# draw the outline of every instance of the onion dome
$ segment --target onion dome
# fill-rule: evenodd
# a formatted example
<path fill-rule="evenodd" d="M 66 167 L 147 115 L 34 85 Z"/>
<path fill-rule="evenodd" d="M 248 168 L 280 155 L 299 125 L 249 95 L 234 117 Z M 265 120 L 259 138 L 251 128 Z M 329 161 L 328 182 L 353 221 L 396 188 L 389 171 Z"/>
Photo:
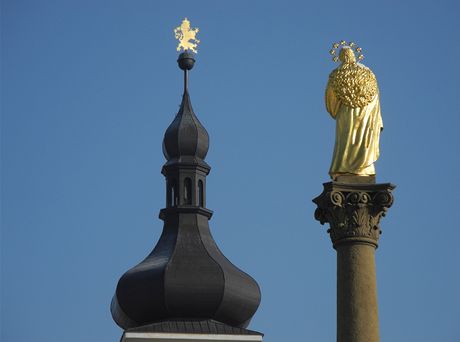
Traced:
<path fill-rule="evenodd" d="M 206 322 L 207 326 L 223 325 L 241 329 L 246 327 L 260 304 L 261 294 L 257 282 L 230 262 L 219 249 L 211 234 L 208 222 L 212 215 L 212 211 L 206 208 L 206 178 L 210 171 L 210 166 L 203 161 L 210 145 L 208 134 L 193 112 L 187 88 L 188 71 L 193 67 L 194 59 L 190 53 L 184 53 L 179 56 L 179 66 L 184 72 L 185 87 L 180 110 L 166 132 L 163 141 L 163 151 L 168 160 L 161 170 L 166 179 L 166 207 L 160 211 L 160 217 L 164 222 L 162 235 L 152 252 L 140 263 L 128 271 L 120 278 L 112 302 L 111 310 L 113 318 L 118 325 L 127 331 L 139 327 L 170 327 L 191 322 Z"/>
<path fill-rule="evenodd" d="M 209 145 L 209 137 L 207 132 L 194 113 L 191 103 L 189 94 L 187 90 L 185 90 L 180 108 L 175 118 L 166 131 L 163 142 L 163 151 L 165 158 L 169 160 L 183 156 L 189 156 L 198 158 L 204 160 L 208 151 Z"/>

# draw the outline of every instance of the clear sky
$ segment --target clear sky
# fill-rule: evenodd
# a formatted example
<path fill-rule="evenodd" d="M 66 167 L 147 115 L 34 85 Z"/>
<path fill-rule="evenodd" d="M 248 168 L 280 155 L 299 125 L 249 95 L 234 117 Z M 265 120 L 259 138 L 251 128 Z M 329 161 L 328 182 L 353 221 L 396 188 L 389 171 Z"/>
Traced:
<path fill-rule="evenodd" d="M 201 45 L 189 83 L 194 110 L 210 134 L 211 143 L 207 161 L 213 167 L 208 179 L 208 207 L 214 211 L 210 229 L 226 257 L 260 282 L 263 301 L 249 328 L 265 333 L 265 342 L 335 341 L 336 256 L 324 226 L 314 220 L 312 199 L 322 191 L 332 156 L 335 124 L 325 110 L 323 96 L 328 75 L 335 66 L 327 52 L 336 40 L 353 40 L 363 47 L 366 65 L 373 69 L 379 82 L 384 130 L 381 137 L 381 157 L 376 165 L 379 181 L 396 183 L 395 203 L 382 222 L 383 235 L 376 253 L 381 341 L 460 342 L 460 222 L 460 136 L 459 68 L 460 1 L 231 1 L 77 0 L 1 0 L 1 342 L 118 341 L 122 332 L 111 319 L 109 306 L 118 278 L 150 252 L 163 229 L 157 213 L 165 204 L 164 177 L 159 173 L 164 160 L 161 149 L 163 134 L 179 108 L 183 77 L 177 66 L 173 30 L 185 16 L 200 30 Z"/>

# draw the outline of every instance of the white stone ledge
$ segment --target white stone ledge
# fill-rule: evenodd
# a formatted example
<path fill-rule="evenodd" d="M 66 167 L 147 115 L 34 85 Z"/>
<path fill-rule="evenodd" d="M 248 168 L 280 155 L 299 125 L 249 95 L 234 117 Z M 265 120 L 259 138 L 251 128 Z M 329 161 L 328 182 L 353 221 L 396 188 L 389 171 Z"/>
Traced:
<path fill-rule="evenodd" d="M 125 332 L 121 341 L 122 342 L 192 342 L 210 341 L 223 342 L 229 342 L 236 341 L 245 342 L 262 341 L 263 336 L 259 335 L 235 335 L 213 334 L 192 334 L 170 333 L 152 333 L 130 332 Z"/>

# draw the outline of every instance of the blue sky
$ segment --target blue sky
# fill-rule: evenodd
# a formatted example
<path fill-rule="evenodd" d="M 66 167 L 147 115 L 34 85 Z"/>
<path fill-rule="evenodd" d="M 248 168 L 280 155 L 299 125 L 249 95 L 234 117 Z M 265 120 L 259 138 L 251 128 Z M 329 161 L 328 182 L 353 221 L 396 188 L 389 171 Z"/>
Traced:
<path fill-rule="evenodd" d="M 396 183 L 395 203 L 382 222 L 383 234 L 376 254 L 381 341 L 460 341 L 460 273 L 459 269 L 460 155 L 459 63 L 460 5 L 459 1 L 321 1 L 200 1 L 2 0 L 1 7 L 1 340 L 6 342 L 117 341 L 122 333 L 110 317 L 109 306 L 119 276 L 146 256 L 155 245 L 163 226 L 157 215 L 165 202 L 161 144 L 164 132 L 176 113 L 181 99 L 182 75 L 177 66 L 173 29 L 186 15 L 201 31 L 197 63 L 190 76 L 190 92 L 195 111 L 212 137 L 207 162 L 213 167 L 208 179 L 208 207 L 215 212 L 210 224 L 215 239 L 228 259 L 257 279 L 262 289 L 262 303 L 249 328 L 266 333 L 264 341 L 335 341 L 335 254 L 325 228 L 313 219 L 314 206 L 311 200 L 322 191 L 333 152 L 334 122 L 325 111 L 323 96 L 328 74 L 335 67 L 327 52 L 336 40 L 353 40 L 363 47 L 366 65 L 373 69 L 379 82 L 384 129 L 381 139 L 381 157 L 376 165 L 378 181 Z"/>

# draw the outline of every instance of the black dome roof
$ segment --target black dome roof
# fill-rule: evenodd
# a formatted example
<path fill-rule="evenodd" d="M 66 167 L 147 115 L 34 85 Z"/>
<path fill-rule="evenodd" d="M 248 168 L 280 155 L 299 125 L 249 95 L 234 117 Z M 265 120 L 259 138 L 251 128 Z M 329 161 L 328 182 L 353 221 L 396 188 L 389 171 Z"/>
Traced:
<path fill-rule="evenodd" d="M 261 295 L 257 281 L 231 263 L 220 251 L 211 235 L 205 215 L 187 215 L 176 218 L 169 213 L 165 213 L 165 224 L 162 236 L 156 247 L 146 259 L 123 275 L 119 281 L 112 304 L 112 315 L 117 324 L 125 329 L 165 320 L 200 318 L 211 319 L 236 327 L 246 328 L 260 303 Z"/>
<path fill-rule="evenodd" d="M 204 161 L 209 148 L 209 135 L 194 113 L 193 110 L 188 92 L 186 91 L 183 95 L 182 102 L 178 113 L 173 121 L 167 129 L 164 136 L 163 143 L 163 151 L 165 158 L 169 160 L 183 156 L 189 156 L 198 158 Z"/>
<path fill-rule="evenodd" d="M 254 279 L 231 263 L 220 251 L 210 232 L 208 221 L 213 212 L 206 208 L 206 179 L 211 167 L 204 161 L 209 147 L 209 135 L 193 112 L 187 88 L 187 73 L 193 65 L 194 59 L 190 54 L 183 53 L 179 57 L 179 65 L 184 72 L 184 93 L 179 111 L 165 133 L 163 141 L 163 152 L 167 160 L 161 171 L 166 178 L 166 207 L 160 211 L 160 217 L 164 222 L 162 235 L 152 252 L 140 263 L 128 271 L 120 278 L 112 301 L 111 312 L 116 323 L 125 330 L 159 322 L 169 322 L 197 320 L 216 321 L 232 327 L 245 328 L 258 308 L 261 298 L 259 286 Z"/>

